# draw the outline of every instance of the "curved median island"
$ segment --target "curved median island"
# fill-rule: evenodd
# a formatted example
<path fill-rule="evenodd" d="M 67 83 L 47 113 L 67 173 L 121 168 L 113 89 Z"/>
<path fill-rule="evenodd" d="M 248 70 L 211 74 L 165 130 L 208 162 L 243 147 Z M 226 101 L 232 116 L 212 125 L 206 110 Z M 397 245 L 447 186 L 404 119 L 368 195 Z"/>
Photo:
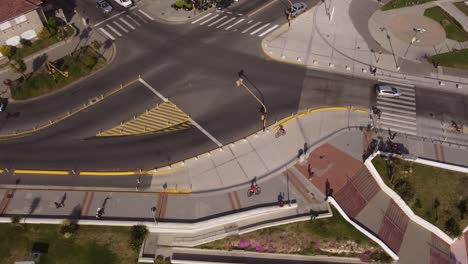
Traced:
<path fill-rule="evenodd" d="M 386 184 L 396 192 L 406 203 L 411 208 L 415 214 L 442 230 L 452 237 L 458 237 L 462 231 L 468 224 L 467 206 L 468 198 L 468 174 L 441 168 L 426 165 L 397 158 L 393 158 L 390 160 L 385 160 L 378 156 L 372 160 L 372 163 Z"/>
<path fill-rule="evenodd" d="M 233 250 L 233 249 L 257 252 L 310 255 L 323 255 L 345 257 L 359 258 L 363 261 L 378 261 L 382 263 L 392 262 L 392 259 L 376 243 L 360 232 L 350 224 L 332 207 L 333 216 L 319 219 L 312 219 L 308 221 L 294 223 L 262 229 L 241 235 L 232 236 L 202 245 L 197 247 L 202 249 L 225 250 Z"/>
<path fill-rule="evenodd" d="M 24 100 L 44 95 L 64 87 L 86 76 L 91 74 L 101 68 L 106 64 L 106 60 L 92 46 L 85 46 L 58 60 L 50 63 L 44 63 L 44 65 L 37 70 L 20 78 L 12 83 L 11 88 L 12 98 L 15 100 Z"/>

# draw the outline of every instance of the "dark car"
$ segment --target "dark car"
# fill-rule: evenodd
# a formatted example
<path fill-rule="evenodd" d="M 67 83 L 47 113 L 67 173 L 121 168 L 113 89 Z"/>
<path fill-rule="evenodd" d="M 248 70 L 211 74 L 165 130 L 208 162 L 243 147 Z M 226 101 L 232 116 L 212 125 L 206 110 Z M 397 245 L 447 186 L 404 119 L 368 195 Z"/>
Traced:
<path fill-rule="evenodd" d="M 96 0 L 96 7 L 102 11 L 104 13 L 110 13 L 113 9 L 112 7 L 107 1 L 103 0 Z"/>

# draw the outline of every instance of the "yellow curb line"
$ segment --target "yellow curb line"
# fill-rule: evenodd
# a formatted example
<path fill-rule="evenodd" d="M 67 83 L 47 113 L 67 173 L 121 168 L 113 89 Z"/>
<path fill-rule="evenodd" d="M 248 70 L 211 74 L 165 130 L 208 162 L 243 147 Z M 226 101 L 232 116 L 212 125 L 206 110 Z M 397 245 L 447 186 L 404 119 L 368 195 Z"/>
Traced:
<path fill-rule="evenodd" d="M 0 174 L 4 172 L 5 171 L 0 169 Z"/>
<path fill-rule="evenodd" d="M 299 113 L 287 119 L 279 124 L 274 126 L 273 129 L 277 130 L 278 129 L 282 126 L 286 125 L 294 120 L 299 117 L 303 117 L 309 114 L 326 111 L 330 111 L 347 110 L 360 113 L 364 113 L 366 114 L 369 112 L 366 110 L 357 108 L 341 107 L 322 107 L 324 108 L 319 108 L 307 110 Z"/>
<path fill-rule="evenodd" d="M 166 169 L 168 170 L 158 171 L 154 170 L 146 171 L 113 171 L 115 172 L 109 171 L 85 171 L 79 172 L 80 177 L 81 176 L 122 176 L 143 175 L 162 175 L 174 172 L 182 169 L 186 167 L 178 167 L 180 168 Z"/>
<path fill-rule="evenodd" d="M 68 171 L 50 170 L 14 170 L 14 174 L 42 174 L 59 175 L 68 175 L 69 173 Z"/>
<path fill-rule="evenodd" d="M 4 134 L 0 134 L 0 140 L 3 140 L 12 138 L 16 138 L 24 136 L 40 131 L 44 129 L 52 126 L 73 116 L 106 99 L 116 93 L 128 87 L 132 84 L 138 81 L 138 79 L 136 79 L 129 82 L 115 90 L 111 91 L 110 93 L 106 95 L 101 98 L 98 98 L 95 102 L 87 104 L 83 107 L 69 114 L 67 114 L 55 120 L 50 123 L 37 128 L 17 133 Z"/>
<path fill-rule="evenodd" d="M 192 193 L 192 190 L 183 190 L 171 189 L 167 189 L 169 190 L 165 190 L 161 191 L 161 193 L 174 194 L 188 194 Z"/>

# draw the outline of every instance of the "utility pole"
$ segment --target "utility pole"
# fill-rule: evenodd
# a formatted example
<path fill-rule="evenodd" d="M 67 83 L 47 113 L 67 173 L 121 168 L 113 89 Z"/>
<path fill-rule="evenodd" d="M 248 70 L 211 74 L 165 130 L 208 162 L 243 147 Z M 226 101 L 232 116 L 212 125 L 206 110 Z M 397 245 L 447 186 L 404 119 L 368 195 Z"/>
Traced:
<path fill-rule="evenodd" d="M 242 85 L 259 103 L 261 106 L 260 110 L 261 114 L 261 119 L 263 123 L 263 130 L 264 132 L 266 128 L 267 114 L 267 109 L 264 103 L 248 88 L 244 83 L 242 78 L 239 78 L 236 82 L 236 84 L 238 87 Z"/>

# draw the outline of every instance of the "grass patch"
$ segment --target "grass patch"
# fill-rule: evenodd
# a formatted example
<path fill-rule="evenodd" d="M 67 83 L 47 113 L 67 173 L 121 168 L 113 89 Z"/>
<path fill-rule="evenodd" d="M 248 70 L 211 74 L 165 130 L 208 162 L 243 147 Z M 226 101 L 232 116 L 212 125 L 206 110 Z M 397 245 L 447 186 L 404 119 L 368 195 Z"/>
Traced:
<path fill-rule="evenodd" d="M 341 216 L 333 207 L 333 217 L 294 223 L 263 229 L 238 236 L 232 236 L 206 244 L 199 246 L 199 248 L 224 250 L 241 249 L 254 251 L 258 251 L 282 253 L 290 253 L 308 255 L 317 255 L 324 254 L 334 256 L 362 257 L 365 256 L 375 258 L 385 261 L 390 261 L 390 257 L 374 242 L 356 229 L 343 218 Z M 343 249 L 341 250 L 334 250 L 339 248 Z"/>
<path fill-rule="evenodd" d="M 424 16 L 428 17 L 436 21 L 443 26 L 447 38 L 461 42 L 468 41 L 468 34 L 458 22 L 451 16 L 441 8 L 437 6 L 431 8 L 425 9 Z"/>
<path fill-rule="evenodd" d="M 391 1 L 384 5 L 382 8 L 383 11 L 400 8 L 407 7 L 415 5 L 423 4 L 434 0 L 391 0 Z"/>
<path fill-rule="evenodd" d="M 463 173 L 448 170 L 415 163 L 394 158 L 392 161 L 386 161 L 379 157 L 374 158 L 372 162 L 386 184 L 400 194 L 401 191 L 408 192 L 408 188 L 402 188 L 398 190 L 398 182 L 406 181 L 410 184 L 413 194 L 403 193 L 402 197 L 412 210 L 418 215 L 453 236 L 457 235 L 445 226 L 451 217 L 455 220 L 461 229 L 468 225 L 468 216 L 461 214 L 460 205 L 461 201 L 468 202 L 468 175 Z M 393 170 L 388 170 L 389 166 L 393 166 Z"/>
<path fill-rule="evenodd" d="M 462 1 L 463 2 L 458 2 L 454 3 L 455 6 L 467 16 L 468 16 L 468 5 L 466 4 Z"/>
<path fill-rule="evenodd" d="M 60 263 L 75 264 L 84 263 L 119 264 L 136 263 L 138 253 L 130 248 L 128 243 L 130 235 L 131 227 L 108 227 L 80 226 L 78 232 L 73 237 L 66 239 L 59 232 L 59 226 L 55 225 L 27 225 L 22 228 L 8 224 L 0 224 L 0 234 L 4 237 L 0 241 L 0 263 L 14 263 L 14 261 L 25 260 L 29 257 L 33 243 L 40 242 L 48 244 L 48 252 L 40 257 L 39 264 Z"/>
<path fill-rule="evenodd" d="M 12 88 L 12 97 L 16 100 L 23 100 L 40 96 L 59 89 L 85 76 L 102 67 L 107 61 L 92 49 L 88 47 L 84 47 L 63 58 L 58 60 L 53 63 L 59 70 L 68 72 L 69 76 L 65 77 L 57 73 L 54 74 L 55 78 L 48 74 L 48 70 L 45 66 L 30 75 L 30 77 L 25 80 L 21 79 L 14 84 Z"/>
<path fill-rule="evenodd" d="M 65 26 L 64 29 L 65 36 L 59 37 L 59 34 L 56 34 L 46 39 L 39 39 L 33 42 L 29 45 L 25 45 L 21 48 L 16 48 L 15 54 L 12 57 L 12 59 L 18 60 L 26 57 L 39 51 L 57 43 L 61 41 L 63 41 L 72 36 L 74 32 L 72 28 L 69 26 Z"/>
<path fill-rule="evenodd" d="M 450 67 L 454 68 L 467 69 L 468 71 L 468 49 L 461 49 L 463 50 L 458 50 L 450 52 L 440 54 L 432 56 L 429 58 L 429 62 L 435 65 L 436 64 L 442 66 Z"/>

